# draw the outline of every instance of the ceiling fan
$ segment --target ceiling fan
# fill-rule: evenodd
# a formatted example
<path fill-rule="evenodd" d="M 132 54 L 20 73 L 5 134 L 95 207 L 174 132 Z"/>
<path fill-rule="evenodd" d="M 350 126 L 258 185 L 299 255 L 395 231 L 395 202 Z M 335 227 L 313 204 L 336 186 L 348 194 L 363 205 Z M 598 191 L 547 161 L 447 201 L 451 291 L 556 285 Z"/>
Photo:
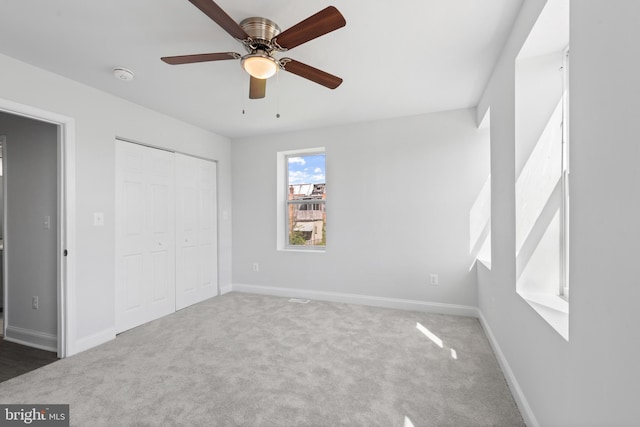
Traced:
<path fill-rule="evenodd" d="M 234 52 L 224 52 L 162 57 L 161 60 L 168 64 L 175 65 L 202 62 L 240 59 L 243 69 L 250 74 L 250 99 L 264 98 L 266 93 L 266 80 L 280 70 L 285 70 L 331 89 L 338 87 L 344 81 L 338 77 L 290 58 L 277 59 L 272 55 L 276 52 L 283 52 L 345 26 L 346 22 L 341 13 L 334 7 L 330 6 L 302 21 L 283 32 L 276 23 L 266 18 L 258 17 L 246 18 L 238 24 L 212 0 L 188 0 L 223 29 L 242 44 L 248 53 L 244 55 Z"/>

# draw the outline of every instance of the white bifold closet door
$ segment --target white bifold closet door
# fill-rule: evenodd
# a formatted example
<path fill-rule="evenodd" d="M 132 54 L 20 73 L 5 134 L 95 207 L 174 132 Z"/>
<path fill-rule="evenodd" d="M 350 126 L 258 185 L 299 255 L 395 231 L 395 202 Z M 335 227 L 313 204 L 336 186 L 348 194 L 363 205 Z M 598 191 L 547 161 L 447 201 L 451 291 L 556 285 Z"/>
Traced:
<path fill-rule="evenodd" d="M 218 295 L 217 246 L 216 162 L 184 155 L 175 154 L 176 176 L 176 310 L 180 309 Z"/>
<path fill-rule="evenodd" d="M 174 153 L 116 140 L 116 327 L 118 333 L 171 313 L 175 311 L 175 196 Z"/>

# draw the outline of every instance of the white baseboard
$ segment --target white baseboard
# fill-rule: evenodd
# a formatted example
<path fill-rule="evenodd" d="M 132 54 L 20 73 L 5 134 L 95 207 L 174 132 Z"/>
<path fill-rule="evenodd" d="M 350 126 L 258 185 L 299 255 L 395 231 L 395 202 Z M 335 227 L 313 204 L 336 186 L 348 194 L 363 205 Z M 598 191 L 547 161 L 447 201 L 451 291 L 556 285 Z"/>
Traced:
<path fill-rule="evenodd" d="M 525 424 L 529 427 L 538 427 L 540 426 L 516 378 L 489 325 L 481 310 L 477 309 L 478 317 L 481 324 L 487 336 L 499 363 L 514 398 L 524 420 Z"/>
<path fill-rule="evenodd" d="M 333 292 L 309 290 L 242 284 L 232 284 L 232 290 L 236 292 L 299 298 L 324 301 L 355 304 L 388 308 L 444 314 L 456 315 L 472 317 L 478 317 L 478 312 L 476 307 L 460 305 L 392 298 Z"/>
<path fill-rule="evenodd" d="M 17 327 L 8 325 L 6 328 L 6 334 L 4 339 L 8 341 L 48 351 L 57 352 L 57 336 L 51 334 Z"/>
<path fill-rule="evenodd" d="M 220 295 L 224 295 L 225 294 L 233 291 L 233 289 L 232 285 L 227 285 L 225 286 L 221 286 L 220 289 Z"/>
<path fill-rule="evenodd" d="M 105 343 L 112 340 L 116 338 L 116 328 L 109 328 L 99 332 L 86 337 L 81 338 L 75 341 L 67 356 L 73 355 Z"/>

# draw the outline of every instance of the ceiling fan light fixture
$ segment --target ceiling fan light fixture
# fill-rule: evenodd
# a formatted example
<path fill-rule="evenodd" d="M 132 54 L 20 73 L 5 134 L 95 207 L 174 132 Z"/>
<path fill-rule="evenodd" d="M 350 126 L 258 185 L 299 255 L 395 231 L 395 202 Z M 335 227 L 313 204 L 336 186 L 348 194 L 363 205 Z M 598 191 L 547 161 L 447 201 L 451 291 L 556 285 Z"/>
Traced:
<path fill-rule="evenodd" d="M 253 77 L 259 79 L 267 79 L 275 75 L 280 67 L 278 61 L 269 55 L 262 53 L 253 53 L 243 57 L 241 64 L 244 70 Z"/>

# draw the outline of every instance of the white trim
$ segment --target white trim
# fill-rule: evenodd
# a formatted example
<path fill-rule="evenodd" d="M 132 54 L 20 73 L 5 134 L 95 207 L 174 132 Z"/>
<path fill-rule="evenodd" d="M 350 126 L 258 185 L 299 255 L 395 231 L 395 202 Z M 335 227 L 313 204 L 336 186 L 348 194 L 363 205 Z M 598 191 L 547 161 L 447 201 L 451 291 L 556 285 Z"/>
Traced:
<path fill-rule="evenodd" d="M 296 247 L 298 246 L 291 246 L 281 249 L 278 250 L 281 252 L 288 252 L 309 253 L 326 253 L 326 247 L 324 246 L 318 246 L 314 247 L 310 245 L 306 246 L 302 246 Z"/>
<path fill-rule="evenodd" d="M 6 200 L 6 192 L 7 188 L 6 181 L 4 178 L 6 171 L 5 165 L 6 155 L 6 135 L 0 135 L 0 140 L 2 155 L 0 161 L 2 164 L 3 173 L 2 190 L 3 197 L 2 206 L 3 213 L 2 220 L 2 236 L 3 242 L 2 261 L 2 295 L 3 317 L 3 329 L 0 333 L 4 336 L 6 336 L 6 332 L 8 315 L 7 294 L 8 296 L 7 275 L 7 264 L 6 251 L 4 251 L 4 243 L 6 240 L 6 216 L 7 218 L 6 209 L 6 204 L 4 200 Z"/>
<path fill-rule="evenodd" d="M 287 169 L 286 152 L 278 152 L 276 155 L 276 169 L 277 173 L 276 180 L 277 183 L 276 190 L 276 250 L 281 250 L 285 248 L 287 244 L 285 235 L 286 233 L 287 222 L 286 218 L 287 214 L 286 210 L 285 201 L 287 197 L 287 193 L 286 184 L 287 180 L 285 176 Z"/>
<path fill-rule="evenodd" d="M 16 343 L 28 346 L 53 352 L 57 352 L 57 344 L 58 340 L 56 335 L 31 330 L 7 325 L 6 330 L 5 340 Z"/>
<path fill-rule="evenodd" d="M 229 293 L 233 291 L 233 289 L 232 285 L 227 285 L 225 286 L 221 286 L 220 289 L 220 295 L 223 295 Z"/>
<path fill-rule="evenodd" d="M 422 301 L 353 294 L 288 288 L 242 284 L 233 284 L 231 289 L 235 292 L 248 293 L 277 296 L 291 298 L 297 298 L 363 305 L 388 308 L 444 314 L 473 317 L 477 317 L 477 307 Z"/>
<path fill-rule="evenodd" d="M 481 264 L 489 271 L 491 271 L 491 261 L 489 260 L 485 260 L 478 258 L 477 257 L 476 261 Z"/>
<path fill-rule="evenodd" d="M 531 304 L 536 304 L 544 306 L 552 310 L 565 314 L 569 314 L 569 305 L 567 301 L 559 296 L 547 293 L 540 293 L 519 291 L 518 294 L 524 299 Z"/>
<path fill-rule="evenodd" d="M 158 145 L 142 142 L 135 140 L 119 136 L 115 136 L 115 140 L 117 140 L 147 147 L 160 150 L 178 154 L 182 154 L 191 157 L 197 158 L 203 160 L 219 163 L 218 160 L 211 157 L 201 156 L 195 155 L 190 153 L 186 151 L 182 151 L 178 149 L 174 148 L 169 148 Z"/>
<path fill-rule="evenodd" d="M 490 129 L 491 109 L 491 105 L 483 111 L 476 106 L 476 124 L 478 129 Z"/>
<path fill-rule="evenodd" d="M 559 334 L 567 341 L 569 341 L 569 302 L 558 296 L 546 293 L 538 293 L 517 291 L 516 293 L 527 302 L 529 306 L 535 310 L 537 314 L 541 317 Z"/>
<path fill-rule="evenodd" d="M 102 331 L 80 339 L 76 340 L 74 348 L 75 353 L 79 353 L 110 341 L 116 338 L 116 328 L 109 328 Z"/>
<path fill-rule="evenodd" d="M 495 337 L 484 315 L 480 309 L 477 309 L 477 316 L 493 349 L 512 394 L 527 426 L 530 427 L 538 427 L 540 426 L 510 366 Z"/>
<path fill-rule="evenodd" d="M 75 187 L 76 183 L 75 138 L 75 120 L 69 117 L 66 122 L 61 123 L 60 150 L 60 176 L 62 180 L 60 188 L 62 192 L 60 199 L 61 203 L 59 224 L 61 246 L 60 251 L 60 269 L 59 306 L 59 330 L 58 357 L 63 358 L 78 352 L 74 350 L 75 336 L 70 332 L 75 330 L 75 312 L 76 302 L 75 298 L 76 258 L 76 196 Z M 66 249 L 71 256 L 63 256 Z"/>
<path fill-rule="evenodd" d="M 58 328 L 57 349 L 58 357 L 63 358 L 74 353 L 74 336 L 69 332 L 75 330 L 75 320 L 73 316 L 75 305 L 75 278 L 76 274 L 75 261 L 76 226 L 75 215 L 75 122 L 73 118 L 0 98 L 0 111 L 54 124 L 59 126 L 59 133 L 57 144 L 59 152 L 58 163 L 58 179 L 60 193 L 58 197 L 58 228 L 59 232 L 58 245 L 59 258 L 58 262 L 58 303 L 57 324 Z M 66 248 L 72 256 L 63 257 L 62 253 Z M 6 228 L 3 233 L 6 237 Z"/>
<path fill-rule="evenodd" d="M 221 267 L 221 241 L 220 237 L 222 228 L 221 221 L 225 221 L 224 215 L 224 211 L 221 207 L 220 200 L 220 165 L 218 161 L 214 161 L 216 166 L 215 171 L 215 193 L 216 215 L 215 231 L 216 235 L 216 296 L 222 295 L 220 266 Z"/>

